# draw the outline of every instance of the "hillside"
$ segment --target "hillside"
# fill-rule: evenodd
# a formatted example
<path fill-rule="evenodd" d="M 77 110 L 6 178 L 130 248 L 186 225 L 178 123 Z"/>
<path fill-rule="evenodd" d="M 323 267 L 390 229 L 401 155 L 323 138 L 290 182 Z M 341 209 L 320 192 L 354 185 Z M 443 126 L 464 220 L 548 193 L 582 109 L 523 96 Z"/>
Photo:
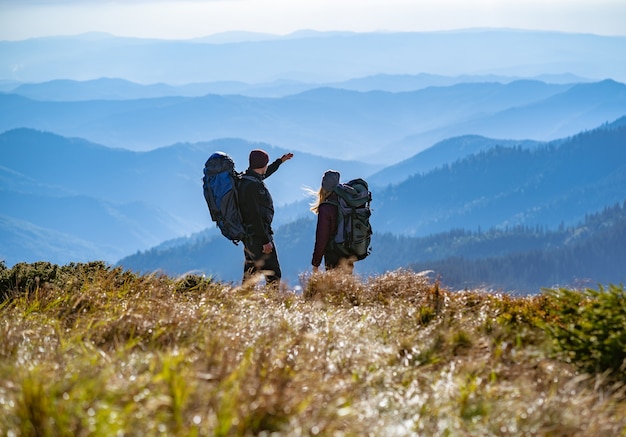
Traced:
<path fill-rule="evenodd" d="M 581 291 L 561 289 L 527 299 L 469 291 L 453 293 L 420 275 L 399 271 L 361 281 L 351 277 L 321 274 L 306 279 L 301 293 L 251 286 L 239 288 L 189 275 L 176 279 L 165 276 L 141 276 L 95 263 L 61 266 L 39 263 L 7 269 L 0 263 L 0 375 L 0 432 L 4 435 L 203 435 L 272 435 L 277 437 L 298 435 L 473 436 L 501 435 L 618 436 L 626 427 L 626 398 L 623 390 L 626 331 L 614 328 L 626 324 L 626 298 L 623 287 Z"/>
<path fill-rule="evenodd" d="M 38 226 L 30 222 L 3 215 L 0 215 L 0 261 L 12 265 L 18 262 L 34 262 L 38 260 L 46 260 L 53 263 L 63 264 L 71 260 L 78 262 L 87 262 L 94 259 L 107 259 L 111 254 L 111 248 L 102 248 L 95 244 L 77 237 L 71 234 Z M 119 253 L 116 247 L 112 253 Z"/>
<path fill-rule="evenodd" d="M 124 256 L 139 247 L 151 247 L 163 241 L 163 237 L 184 231 L 183 224 L 161 209 L 139 202 L 116 204 L 85 196 L 53 196 L 32 195 L 24 192 L 13 192 L 0 189 L 0 201 L 3 205 L 4 219 L 0 223 L 0 231 L 4 237 L 0 245 L 0 258 L 12 264 L 23 260 L 48 260 L 52 262 L 86 261 L 96 259 L 113 259 Z M 45 247 L 54 247 L 54 250 L 46 251 Z"/>
<path fill-rule="evenodd" d="M 231 154 L 243 171 L 247 165 L 247 155 L 252 148 L 263 147 L 275 158 L 286 151 L 268 145 L 229 139 L 193 144 L 180 144 L 147 152 L 135 152 L 101 146 L 81 139 L 65 137 L 29 129 L 17 129 L 0 134 L 0 200 L 3 206 L 1 213 L 5 218 L 0 225 L 0 232 L 5 235 L 0 244 L 0 258 L 11 264 L 21 261 L 47 260 L 60 263 L 98 259 L 114 262 L 130 253 L 150 248 L 166 240 L 200 231 L 210 225 L 210 217 L 201 190 L 202 169 L 207 158 L 217 149 Z M 316 186 L 324 170 L 330 167 L 342 168 L 345 175 L 356 175 L 361 171 L 372 171 L 378 167 L 367 164 L 329 159 L 300 153 L 293 162 L 281 169 L 281 177 L 287 180 L 297 180 L 298 184 L 285 184 L 280 180 L 268 180 L 278 206 L 303 198 L 303 185 Z M 25 232 L 25 227 L 38 230 Z"/>
<path fill-rule="evenodd" d="M 408 264 L 410 268 L 417 271 L 432 269 L 444 283 L 454 289 L 486 288 L 524 294 L 539 292 L 542 288 L 563 286 L 578 287 L 626 283 L 626 275 L 623 268 L 626 263 L 626 201 L 588 217 L 580 225 L 551 232 L 521 228 L 506 231 L 492 230 L 486 233 L 454 232 L 430 237 L 431 245 L 424 247 L 419 238 L 410 245 L 428 250 L 431 259 Z"/>
<path fill-rule="evenodd" d="M 623 280 L 621 269 L 604 268 L 626 260 L 622 247 L 625 241 L 620 224 L 624 220 L 623 211 L 610 209 L 591 226 L 586 217 L 616 204 L 621 205 L 626 197 L 626 133 L 625 118 L 612 124 L 559 141 L 542 145 L 532 144 L 532 148 L 496 146 L 421 175 L 413 176 L 396 185 L 373 191 L 373 254 L 356 266 L 359 274 L 380 274 L 386 271 L 417 264 L 419 270 L 436 269 L 451 286 L 462 288 L 467 284 L 492 286 L 533 293 L 543 287 L 563 283 L 570 284 L 582 275 L 597 283 L 619 282 Z M 219 235 L 208 236 L 136 253 L 119 261 L 119 265 L 141 272 L 159 271 L 177 275 L 192 271 L 205 273 L 222 280 L 239 281 L 241 277 L 242 248 L 236 247 Z M 297 283 L 300 274 L 309 270 L 315 227 L 314 216 L 310 216 L 276 228 L 276 241 L 285 276 L 290 283 Z M 513 270 L 498 277 L 496 269 L 481 268 L 477 274 L 457 274 L 455 268 L 444 268 L 445 259 L 452 257 L 481 258 L 472 265 L 486 264 L 485 258 L 494 257 L 503 263 L 507 256 L 519 256 L 527 252 L 526 258 L 537 259 L 553 256 L 554 262 L 545 262 L 545 271 L 532 270 L 534 277 Z M 575 254 L 582 249 L 572 244 L 576 234 L 580 243 L 584 234 L 594 249 L 586 251 L 585 257 Z M 575 255 L 577 268 L 554 268 Z M 522 260 L 516 264 L 521 269 L 535 264 Z M 419 225 L 424 227 L 411 238 L 409 232 Z M 589 257 L 596 257 L 597 261 L 581 267 Z M 302 201 L 299 208 L 305 212 L 306 204 Z"/>
<path fill-rule="evenodd" d="M 538 225 L 554 228 L 562 222 L 570 224 L 583 218 L 585 214 L 622 201 L 625 197 L 626 177 L 626 128 L 623 117 L 612 124 L 565 139 L 529 149 L 520 145 L 513 147 L 495 147 L 424 174 L 417 174 L 398 184 L 376 191 L 376 228 L 387 232 L 420 236 L 456 228 L 475 229 L 495 226 Z"/>
<path fill-rule="evenodd" d="M 621 266 L 626 265 L 626 201 L 587 216 L 585 220 L 574 225 L 551 230 L 539 227 L 526 227 L 494 228 L 474 231 L 458 229 L 422 237 L 413 237 L 375 232 L 372 239 L 373 254 L 356 264 L 355 273 L 364 277 L 381 274 L 401 268 L 408 268 L 414 271 L 432 271 L 444 284 L 452 289 L 480 288 L 495 289 L 516 294 L 535 294 L 545 287 L 626 283 L 626 276 Z M 198 235 L 189 239 L 182 239 L 130 255 L 120 260 L 117 265 L 140 273 L 159 272 L 176 276 L 188 273 L 205 274 L 217 280 L 240 283 L 243 270 L 243 250 L 241 245 L 237 247 L 214 231 L 211 235 Z M 315 228 L 314 218 L 307 218 L 279 227 L 276 231 L 276 239 L 284 280 L 293 287 L 311 270 L 310 264 Z"/>
<path fill-rule="evenodd" d="M 372 185 L 381 187 L 402 182 L 412 176 L 426 173 L 472 155 L 498 146 L 532 148 L 543 144 L 542 142 L 527 140 L 509 140 L 489 138 L 476 135 L 466 135 L 458 137 L 450 138 L 437 143 L 421 152 L 399 163 L 384 168 L 368 177 L 368 182 Z"/>
<path fill-rule="evenodd" d="M 21 188 L 27 192 L 44 187 L 51 187 L 62 192 L 84 195 L 116 202 L 144 201 L 162 207 L 172 214 L 186 216 L 190 221 L 201 222 L 206 218 L 206 205 L 196 201 L 201 188 L 202 169 L 207 158 L 217 150 L 225 151 L 235 160 L 238 172 L 247 168 L 249 151 L 259 147 L 267 150 L 273 160 L 289 150 L 262 143 L 256 143 L 234 138 L 223 138 L 218 140 L 195 143 L 180 143 L 146 152 L 135 152 L 125 149 L 115 149 L 78 138 L 70 138 L 31 129 L 16 129 L 0 134 L 0 157 L 4 170 L 12 174 L 0 180 L 10 186 L 15 184 L 14 178 L 29 179 L 30 186 Z M 363 172 L 368 174 L 383 167 L 379 164 L 356 161 L 346 161 L 305 153 L 297 153 L 297 158 L 281 169 L 282 178 L 298 182 L 292 185 L 275 184 L 273 191 L 277 205 L 290 203 L 302 198 L 302 186 L 316 186 L 326 168 L 341 168 L 347 177 L 355 177 Z M 272 185 L 272 180 L 268 178 L 268 184 Z"/>

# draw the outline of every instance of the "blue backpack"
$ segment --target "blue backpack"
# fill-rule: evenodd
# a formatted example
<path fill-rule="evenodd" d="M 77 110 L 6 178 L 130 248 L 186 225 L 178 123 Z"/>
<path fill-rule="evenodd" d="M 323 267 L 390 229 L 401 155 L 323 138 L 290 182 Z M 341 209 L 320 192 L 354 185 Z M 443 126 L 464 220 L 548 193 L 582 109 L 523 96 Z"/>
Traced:
<path fill-rule="evenodd" d="M 235 171 L 235 165 L 233 159 L 224 152 L 214 152 L 205 163 L 203 181 L 203 193 L 212 219 L 225 237 L 237 244 L 244 239 L 246 232 L 239 208 L 237 187 L 243 177 Z"/>

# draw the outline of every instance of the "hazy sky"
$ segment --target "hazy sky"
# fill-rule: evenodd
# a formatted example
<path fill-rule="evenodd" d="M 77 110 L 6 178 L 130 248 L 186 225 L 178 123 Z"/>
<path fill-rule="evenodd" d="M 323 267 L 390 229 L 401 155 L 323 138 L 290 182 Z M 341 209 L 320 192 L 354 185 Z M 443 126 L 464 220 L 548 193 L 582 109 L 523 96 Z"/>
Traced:
<path fill-rule="evenodd" d="M 592 33 L 604 35 L 626 35 L 626 0 L 185 0 L 0 0 L 0 40 L 13 40 L 52 35 L 69 35 L 92 31 L 106 32 L 121 36 L 168 38 L 193 38 L 233 30 L 286 34 L 300 29 L 366 31 L 422 31 L 485 27 L 498 27 Z"/>

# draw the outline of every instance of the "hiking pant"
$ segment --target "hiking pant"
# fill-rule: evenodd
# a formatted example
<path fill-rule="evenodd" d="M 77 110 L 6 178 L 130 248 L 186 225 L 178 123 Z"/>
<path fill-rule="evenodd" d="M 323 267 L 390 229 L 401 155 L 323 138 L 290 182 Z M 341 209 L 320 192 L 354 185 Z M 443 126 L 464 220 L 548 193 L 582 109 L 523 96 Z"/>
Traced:
<path fill-rule="evenodd" d="M 267 283 L 277 285 L 280 283 L 280 279 L 282 275 L 275 244 L 271 253 L 267 254 L 263 253 L 262 247 L 262 243 L 258 241 L 253 240 L 244 242 L 244 258 L 245 256 L 243 281 L 244 283 L 254 275 L 258 273 L 264 275 Z"/>
<path fill-rule="evenodd" d="M 335 269 L 339 268 L 343 271 L 347 273 L 352 273 L 354 266 L 354 260 L 340 256 L 332 251 L 328 250 L 324 253 L 324 262 L 326 271 Z"/>

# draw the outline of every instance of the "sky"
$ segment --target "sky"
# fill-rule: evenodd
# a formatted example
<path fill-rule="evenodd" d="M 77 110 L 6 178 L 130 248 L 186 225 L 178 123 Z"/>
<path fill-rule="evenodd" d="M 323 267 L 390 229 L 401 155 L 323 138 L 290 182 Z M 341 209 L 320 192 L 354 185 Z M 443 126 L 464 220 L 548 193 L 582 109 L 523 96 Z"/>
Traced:
<path fill-rule="evenodd" d="M 120 36 L 172 39 L 188 39 L 232 31 L 260 32 L 282 35 L 303 29 L 365 32 L 374 31 L 435 31 L 474 28 L 512 28 L 530 30 L 543 30 L 606 35 L 626 35 L 626 0 L 183 0 L 0 0 L 0 40 L 18 40 L 44 36 L 73 35 L 88 32 L 105 32 Z"/>

